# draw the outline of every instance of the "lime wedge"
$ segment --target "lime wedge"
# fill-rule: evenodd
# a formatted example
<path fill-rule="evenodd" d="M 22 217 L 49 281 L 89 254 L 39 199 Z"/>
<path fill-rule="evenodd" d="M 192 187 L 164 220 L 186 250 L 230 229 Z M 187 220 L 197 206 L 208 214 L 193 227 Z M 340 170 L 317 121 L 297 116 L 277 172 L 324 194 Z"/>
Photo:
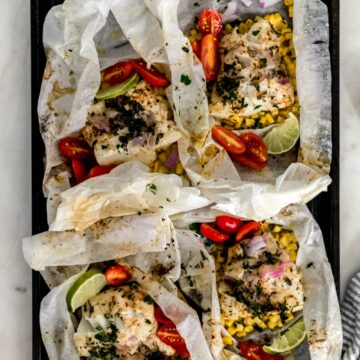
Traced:
<path fill-rule="evenodd" d="M 105 276 L 100 270 L 96 269 L 91 269 L 80 276 L 69 289 L 66 298 L 67 305 L 70 312 L 74 312 L 78 308 L 85 304 L 89 299 L 99 293 L 107 284 Z"/>
<path fill-rule="evenodd" d="M 263 350 L 268 353 L 273 354 L 285 353 L 295 348 L 301 344 L 304 340 L 306 336 L 306 332 L 304 323 L 302 318 L 290 327 L 280 336 L 274 339 L 271 345 L 263 347 Z"/>
<path fill-rule="evenodd" d="M 95 97 L 99 100 L 105 100 L 117 97 L 124 94 L 130 90 L 134 85 L 136 85 L 139 80 L 139 75 L 136 73 L 128 79 L 123 82 L 119 84 L 114 85 L 104 89 L 100 89 Z"/>
<path fill-rule="evenodd" d="M 299 138 L 300 134 L 299 121 L 293 113 L 289 113 L 288 118 L 280 125 L 274 127 L 270 131 L 263 139 L 270 154 L 281 154 L 286 152 L 293 148 Z"/>

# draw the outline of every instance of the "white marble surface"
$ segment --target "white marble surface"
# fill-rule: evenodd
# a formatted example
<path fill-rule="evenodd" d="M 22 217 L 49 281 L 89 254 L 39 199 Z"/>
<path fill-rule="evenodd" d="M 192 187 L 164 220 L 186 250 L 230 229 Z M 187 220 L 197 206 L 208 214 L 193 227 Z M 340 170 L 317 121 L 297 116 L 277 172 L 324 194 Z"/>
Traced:
<path fill-rule="evenodd" d="M 2 132 L 0 140 L 0 162 L 1 166 L 0 189 L 0 215 L 2 230 L 0 237 L 0 351 L 1 359 L 26 360 L 31 359 L 31 334 L 32 330 L 31 315 L 31 273 L 22 259 L 20 239 L 31 232 L 31 200 L 30 136 L 30 19 L 29 2 L 21 0 L 3 1 L 0 16 L 0 107 L 2 111 Z M 341 254 L 341 275 L 342 293 L 350 276 L 360 268 L 360 193 L 359 189 L 360 181 L 360 79 L 360 21 L 360 4 L 358 0 L 347 0 L 342 2 L 341 14 L 343 21 L 341 27 L 341 78 Z"/>
<path fill-rule="evenodd" d="M 0 240 L 0 359 L 29 360 L 31 356 L 32 311 L 31 306 L 31 274 L 22 257 L 20 239 L 31 232 L 31 198 L 30 135 L 30 20 L 29 1 L 19 0 L 1 1 L 0 22 L 0 107 L 2 111 L 1 119 L 0 156 L 1 172 L 0 189 L 0 221 L 1 225 Z"/>

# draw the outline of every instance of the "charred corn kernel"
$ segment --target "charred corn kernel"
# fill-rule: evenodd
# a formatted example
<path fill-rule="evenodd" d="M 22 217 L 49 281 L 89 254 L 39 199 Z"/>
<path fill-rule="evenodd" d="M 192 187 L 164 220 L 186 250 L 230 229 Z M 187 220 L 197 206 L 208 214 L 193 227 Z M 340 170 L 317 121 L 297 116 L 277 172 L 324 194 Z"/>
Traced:
<path fill-rule="evenodd" d="M 230 333 L 229 334 L 233 336 L 236 332 L 236 328 L 233 326 L 230 327 L 226 330 Z"/>
<path fill-rule="evenodd" d="M 293 0 L 284 0 L 284 4 L 287 6 L 293 5 Z"/>
<path fill-rule="evenodd" d="M 244 330 L 245 333 L 248 334 L 254 331 L 254 327 L 251 325 L 249 325 L 245 327 Z"/>
<path fill-rule="evenodd" d="M 154 172 L 158 172 L 159 170 L 160 165 L 160 161 L 156 160 L 158 161 L 155 161 L 154 168 Z"/>
<path fill-rule="evenodd" d="M 244 321 L 245 325 L 246 325 L 250 326 L 254 324 L 254 322 L 253 318 L 249 317 L 247 317 L 247 319 L 246 317 Z"/>
<path fill-rule="evenodd" d="M 282 229 L 283 228 L 279 225 L 275 225 L 272 231 L 276 233 L 280 232 Z"/>
<path fill-rule="evenodd" d="M 161 162 L 165 163 L 167 159 L 167 156 L 165 152 L 161 152 L 158 156 L 158 158 Z"/>
<path fill-rule="evenodd" d="M 274 122 L 274 120 L 270 113 L 267 113 L 265 116 L 269 124 L 275 123 Z"/>
<path fill-rule="evenodd" d="M 289 9 L 289 17 L 292 18 L 293 18 L 294 12 L 293 6 L 290 6 Z"/>
<path fill-rule="evenodd" d="M 176 166 L 175 173 L 178 175 L 182 175 L 184 173 L 184 169 L 181 163 L 179 161 Z"/>
<path fill-rule="evenodd" d="M 255 123 L 255 119 L 253 119 L 247 118 L 246 120 L 245 118 L 246 127 L 248 128 L 253 127 Z"/>
<path fill-rule="evenodd" d="M 246 332 L 244 331 L 240 331 L 236 333 L 236 336 L 239 338 L 245 337 L 246 336 Z"/>
<path fill-rule="evenodd" d="M 233 342 L 232 338 L 228 336 L 224 336 L 223 339 L 224 346 L 225 345 L 229 345 L 229 346 L 233 344 Z"/>
<path fill-rule="evenodd" d="M 228 32 L 231 32 L 233 28 L 232 27 L 230 24 L 226 24 L 225 26 L 225 30 Z"/>

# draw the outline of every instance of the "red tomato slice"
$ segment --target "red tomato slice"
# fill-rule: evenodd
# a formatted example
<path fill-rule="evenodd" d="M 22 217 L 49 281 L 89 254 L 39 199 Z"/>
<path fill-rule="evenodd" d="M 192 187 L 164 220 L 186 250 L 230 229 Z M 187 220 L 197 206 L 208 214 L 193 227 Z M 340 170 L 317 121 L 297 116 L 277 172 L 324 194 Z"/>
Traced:
<path fill-rule="evenodd" d="M 223 28 L 222 17 L 218 12 L 212 9 L 204 9 L 199 18 L 199 21 L 198 26 L 200 31 L 203 35 L 212 34 L 216 37 L 218 37 L 221 33 Z"/>
<path fill-rule="evenodd" d="M 199 40 L 195 40 L 191 42 L 191 46 L 194 53 L 198 58 L 200 55 L 200 50 L 201 42 Z"/>
<path fill-rule="evenodd" d="M 246 155 L 252 159 L 253 160 L 260 163 L 267 163 L 269 157 L 267 149 L 265 144 L 262 138 L 259 136 L 253 133 L 246 133 L 239 136 L 241 140 L 245 143 L 246 147 Z"/>
<path fill-rule="evenodd" d="M 133 69 L 133 67 L 130 62 L 120 62 L 104 70 L 102 74 L 102 81 L 106 83 L 113 84 L 117 84 L 121 83 L 125 80 L 130 76 Z"/>
<path fill-rule="evenodd" d="M 131 278 L 131 274 L 130 273 L 124 266 L 120 265 L 114 265 L 116 266 L 112 266 L 107 269 L 105 274 L 106 280 L 110 285 L 114 286 L 118 286 L 123 284 L 127 282 Z"/>
<path fill-rule="evenodd" d="M 283 360 L 283 357 L 279 355 L 271 355 L 267 353 L 263 350 L 262 345 L 256 343 L 252 341 L 243 341 L 240 345 L 240 350 L 242 354 L 245 358 L 247 360 Z"/>
<path fill-rule="evenodd" d="M 236 241 L 239 242 L 245 238 L 247 236 L 253 234 L 260 229 L 261 225 L 259 222 L 248 222 L 241 227 L 237 233 L 236 237 Z"/>
<path fill-rule="evenodd" d="M 231 233 L 229 234 L 235 233 L 239 229 L 242 224 L 242 220 L 228 216 L 223 215 L 225 216 L 217 216 L 216 219 L 216 224 L 219 228 L 227 233 Z"/>
<path fill-rule="evenodd" d="M 85 180 L 86 178 L 86 172 L 85 165 L 80 161 L 76 159 L 72 159 L 72 167 L 76 182 L 78 184 Z"/>
<path fill-rule="evenodd" d="M 107 174 L 113 169 L 117 166 L 116 165 L 104 166 L 98 165 L 94 167 L 90 170 L 88 177 L 91 178 L 99 176 L 106 174 Z"/>
<path fill-rule="evenodd" d="M 262 162 L 262 163 L 256 161 L 251 158 L 246 154 L 241 154 L 243 155 L 233 155 L 231 156 L 234 161 L 243 166 L 255 170 L 262 170 L 267 164 L 266 162 Z"/>
<path fill-rule="evenodd" d="M 220 69 L 220 58 L 218 46 L 218 42 L 216 38 L 213 34 L 207 34 L 202 38 L 201 42 L 199 59 L 202 64 L 205 74 L 206 80 L 210 81 L 216 79 Z"/>
<path fill-rule="evenodd" d="M 220 125 L 217 125 L 212 128 L 212 136 L 215 141 L 224 147 L 226 151 L 232 154 L 239 155 L 244 153 L 246 149 L 244 142 L 234 133 L 231 131 Z"/>
<path fill-rule="evenodd" d="M 202 223 L 204 224 L 201 224 L 200 229 L 201 234 L 210 240 L 214 242 L 220 243 L 225 241 L 229 239 L 230 235 L 226 233 L 220 232 L 222 231 L 217 230 L 212 226 L 206 223 Z"/>
<path fill-rule="evenodd" d="M 159 71 L 152 67 L 148 70 L 146 63 L 142 60 L 131 60 L 130 62 L 137 73 L 149 84 L 155 87 L 166 87 L 170 85 L 170 83 L 168 79 L 162 74 Z"/>
<path fill-rule="evenodd" d="M 174 348 L 178 354 L 179 354 L 185 358 L 187 358 L 190 356 L 188 351 L 184 340 L 178 332 L 175 326 L 162 325 L 157 331 L 157 335 L 161 341 L 170 346 Z"/>
<path fill-rule="evenodd" d="M 174 323 L 168 318 L 165 315 L 160 307 L 159 306 L 155 308 L 154 313 L 155 318 L 159 324 L 162 324 L 171 326 L 175 327 Z"/>
<path fill-rule="evenodd" d="M 67 137 L 59 141 L 59 148 L 61 155 L 65 157 L 65 158 L 74 159 L 85 159 L 89 158 L 93 155 L 93 151 L 92 150 L 86 142 L 75 137 Z"/>

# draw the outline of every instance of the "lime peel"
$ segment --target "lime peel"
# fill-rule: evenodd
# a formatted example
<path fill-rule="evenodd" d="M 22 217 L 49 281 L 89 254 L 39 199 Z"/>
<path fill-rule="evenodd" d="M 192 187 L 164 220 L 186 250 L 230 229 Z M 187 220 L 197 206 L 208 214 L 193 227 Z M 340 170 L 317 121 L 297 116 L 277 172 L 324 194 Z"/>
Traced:
<path fill-rule="evenodd" d="M 132 87 L 136 85 L 140 79 L 139 75 L 137 73 L 133 74 L 130 78 L 119 84 L 114 85 L 106 89 L 100 89 L 96 95 L 96 99 L 101 100 L 106 100 L 117 97 L 124 94 L 129 91 Z"/>
<path fill-rule="evenodd" d="M 91 269 L 80 276 L 73 284 L 69 289 L 66 296 L 66 301 L 68 308 L 70 312 L 74 312 L 78 308 L 82 306 L 91 298 L 99 293 L 107 284 L 105 276 L 100 270 L 96 269 Z"/>
<path fill-rule="evenodd" d="M 269 154 L 278 155 L 287 152 L 293 148 L 298 140 L 300 135 L 299 121 L 293 113 L 289 113 L 288 118 L 281 124 L 272 128 L 269 132 L 263 139 L 265 143 L 268 150 Z"/>
<path fill-rule="evenodd" d="M 303 319 L 301 319 L 287 329 L 283 334 L 279 336 L 274 339 L 271 345 L 267 346 L 262 346 L 264 351 L 270 354 L 276 354 L 288 352 L 299 346 L 304 340 L 306 336 L 306 332 L 305 325 Z"/>

